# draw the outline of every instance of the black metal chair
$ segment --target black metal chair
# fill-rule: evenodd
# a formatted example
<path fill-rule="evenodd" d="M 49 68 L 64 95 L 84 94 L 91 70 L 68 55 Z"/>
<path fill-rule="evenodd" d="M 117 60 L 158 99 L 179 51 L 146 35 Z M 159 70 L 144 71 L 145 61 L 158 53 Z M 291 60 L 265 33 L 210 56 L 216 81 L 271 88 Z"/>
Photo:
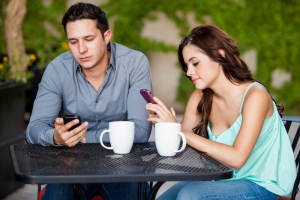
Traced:
<path fill-rule="evenodd" d="M 300 143 L 298 149 L 297 146 L 299 141 L 300 131 L 300 118 L 291 118 L 285 117 L 281 119 L 283 120 L 283 121 L 288 134 L 291 141 L 292 148 L 294 152 L 295 157 L 295 161 L 297 169 L 297 176 L 295 180 L 293 188 L 292 195 L 289 199 L 289 197 L 279 197 L 279 200 L 290 200 L 288 199 L 294 200 L 297 194 L 299 189 L 298 188 L 300 180 L 300 172 L 299 168 L 300 154 Z"/>

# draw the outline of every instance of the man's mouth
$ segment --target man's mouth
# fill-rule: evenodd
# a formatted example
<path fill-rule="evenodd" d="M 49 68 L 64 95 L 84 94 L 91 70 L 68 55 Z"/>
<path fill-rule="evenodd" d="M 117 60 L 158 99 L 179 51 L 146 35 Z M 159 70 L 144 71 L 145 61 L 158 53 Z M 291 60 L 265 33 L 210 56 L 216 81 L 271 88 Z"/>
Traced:
<path fill-rule="evenodd" d="M 87 56 L 85 57 L 81 57 L 80 60 L 84 62 L 90 60 L 91 56 Z"/>

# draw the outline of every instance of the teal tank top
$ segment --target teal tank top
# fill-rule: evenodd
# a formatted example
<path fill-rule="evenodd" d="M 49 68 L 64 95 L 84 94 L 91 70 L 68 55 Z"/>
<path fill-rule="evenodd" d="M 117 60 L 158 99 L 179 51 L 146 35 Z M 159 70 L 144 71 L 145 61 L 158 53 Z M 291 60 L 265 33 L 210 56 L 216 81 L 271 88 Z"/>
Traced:
<path fill-rule="evenodd" d="M 272 115 L 265 120 L 259 137 L 253 150 L 250 156 L 242 168 L 238 170 L 234 170 L 233 178 L 227 180 L 248 180 L 253 182 L 280 196 L 287 196 L 291 194 L 295 178 L 296 178 L 296 169 L 293 151 L 292 152 L 291 144 L 283 123 L 277 110 L 276 104 L 273 102 L 274 111 Z M 209 123 L 207 128 L 209 139 L 214 141 L 232 146 L 239 132 L 242 122 L 242 117 L 241 112 L 245 97 L 249 89 L 253 86 L 260 83 L 255 82 L 246 87 L 239 112 L 239 116 L 232 126 L 224 132 L 218 135 L 213 135 Z"/>

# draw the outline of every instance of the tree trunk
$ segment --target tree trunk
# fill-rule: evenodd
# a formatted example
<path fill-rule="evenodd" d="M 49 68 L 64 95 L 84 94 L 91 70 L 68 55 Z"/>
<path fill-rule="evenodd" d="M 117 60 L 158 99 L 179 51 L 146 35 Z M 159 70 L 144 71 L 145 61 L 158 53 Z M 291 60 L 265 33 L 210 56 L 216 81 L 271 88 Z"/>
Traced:
<path fill-rule="evenodd" d="M 27 66 L 29 62 L 29 58 L 26 53 L 25 50 L 22 31 L 22 25 L 26 11 L 26 0 L 10 0 L 5 10 L 5 33 L 7 46 L 7 50 L 9 59 L 11 78 L 19 80 L 23 80 L 25 77 L 25 73 L 27 69 Z"/>

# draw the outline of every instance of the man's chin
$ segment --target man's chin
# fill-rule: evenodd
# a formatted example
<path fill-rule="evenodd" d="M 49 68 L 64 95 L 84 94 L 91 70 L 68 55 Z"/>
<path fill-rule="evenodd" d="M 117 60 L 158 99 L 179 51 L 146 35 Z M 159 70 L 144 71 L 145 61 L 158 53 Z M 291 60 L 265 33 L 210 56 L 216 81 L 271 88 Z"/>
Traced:
<path fill-rule="evenodd" d="M 82 69 L 87 69 L 85 70 L 89 69 L 93 68 L 93 66 L 89 65 L 88 65 L 85 63 L 81 64 L 80 65 Z"/>

